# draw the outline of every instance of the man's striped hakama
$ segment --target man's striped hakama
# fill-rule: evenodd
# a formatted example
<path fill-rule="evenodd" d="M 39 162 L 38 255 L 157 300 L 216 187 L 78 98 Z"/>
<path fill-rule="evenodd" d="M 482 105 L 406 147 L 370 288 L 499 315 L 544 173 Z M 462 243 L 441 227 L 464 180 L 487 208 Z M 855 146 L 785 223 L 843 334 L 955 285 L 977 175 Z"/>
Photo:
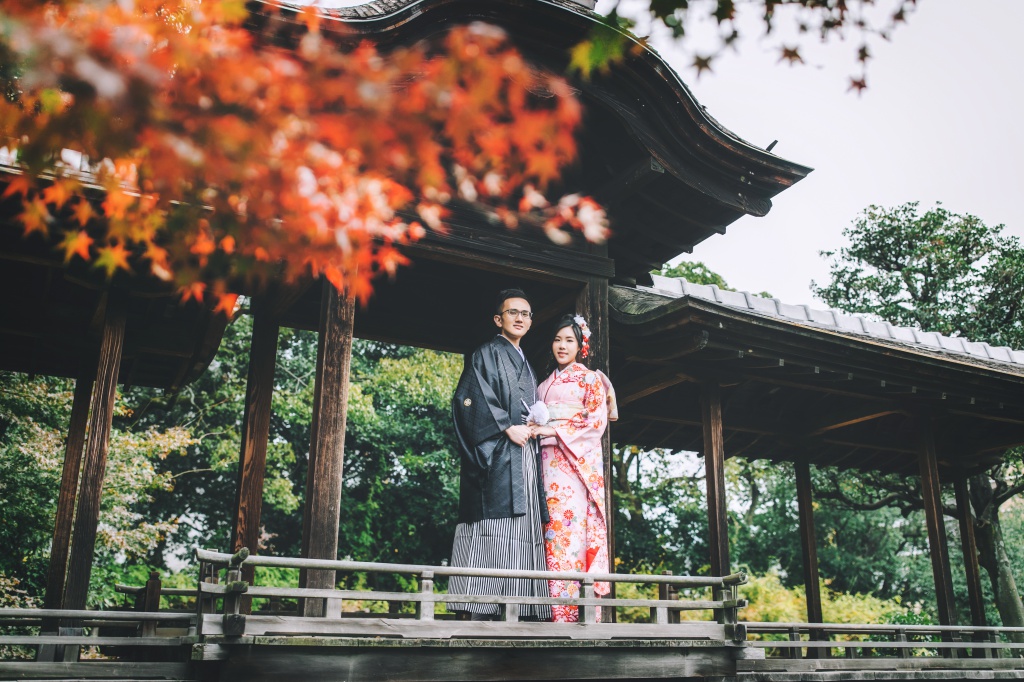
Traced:
<path fill-rule="evenodd" d="M 459 523 L 456 528 L 451 561 L 451 566 L 493 569 L 507 569 L 541 571 L 547 570 L 540 512 L 536 460 L 536 443 L 532 438 L 522 450 L 523 460 L 524 489 L 526 493 L 526 514 L 522 516 L 496 519 L 485 519 L 471 523 Z M 548 597 L 548 582 L 543 580 L 451 576 L 449 583 L 449 595 L 479 595 Z M 489 615 L 499 615 L 498 605 L 488 604 L 448 603 L 449 610 Z M 546 605 L 520 605 L 520 616 L 547 620 L 551 618 L 551 607 Z"/>

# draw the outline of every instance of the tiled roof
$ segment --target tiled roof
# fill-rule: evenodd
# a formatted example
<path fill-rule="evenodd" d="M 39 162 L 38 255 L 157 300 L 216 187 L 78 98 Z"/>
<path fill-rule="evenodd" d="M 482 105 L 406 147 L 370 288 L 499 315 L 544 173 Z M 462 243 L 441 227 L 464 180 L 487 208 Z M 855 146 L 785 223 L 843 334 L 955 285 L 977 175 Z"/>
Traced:
<path fill-rule="evenodd" d="M 971 356 L 984 360 L 1024 366 L 1024 351 L 1003 346 L 995 347 L 983 342 L 973 342 L 965 338 L 945 336 L 935 332 L 928 332 L 906 327 L 898 327 L 889 323 L 830 310 L 812 308 L 806 305 L 791 305 L 774 298 L 765 298 L 746 292 L 725 291 L 714 285 L 695 284 L 682 279 L 653 275 L 653 287 L 638 286 L 637 289 L 674 298 L 688 296 L 767 316 L 846 334 L 867 336 L 934 352 Z"/>

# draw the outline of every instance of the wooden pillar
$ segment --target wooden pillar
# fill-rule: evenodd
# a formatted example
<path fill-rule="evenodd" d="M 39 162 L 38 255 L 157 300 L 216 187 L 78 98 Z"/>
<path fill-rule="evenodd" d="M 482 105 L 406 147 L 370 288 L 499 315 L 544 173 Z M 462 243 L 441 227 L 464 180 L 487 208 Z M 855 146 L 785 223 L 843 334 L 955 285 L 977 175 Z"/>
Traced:
<path fill-rule="evenodd" d="M 44 602 L 45 609 L 62 609 L 68 558 L 70 551 L 74 514 L 88 419 L 90 399 L 93 387 L 94 366 L 80 372 L 76 380 L 71 414 L 66 443 L 50 558 Z"/>
<path fill-rule="evenodd" d="M 941 499 L 941 485 L 939 477 L 934 427 L 930 418 L 923 416 L 915 417 L 918 434 L 919 463 L 922 482 L 922 494 L 928 534 L 931 559 L 937 599 L 940 625 L 955 625 L 957 620 L 948 554 L 947 540 L 943 520 L 943 513 Z"/>
<path fill-rule="evenodd" d="M 602 278 L 590 278 L 577 297 L 577 312 L 585 317 L 591 332 L 589 356 L 589 368 L 599 370 L 610 376 L 609 363 L 609 315 L 608 311 L 609 291 L 609 280 Z M 614 572 L 615 545 L 614 536 L 615 507 L 611 445 L 611 425 L 609 424 L 602 438 L 602 449 L 604 466 L 605 500 L 609 563 L 609 570 Z"/>
<path fill-rule="evenodd" d="M 105 473 L 119 368 L 122 352 L 126 320 L 126 302 L 119 292 L 110 292 L 107 298 L 99 352 L 99 357 L 91 400 L 92 411 L 88 421 L 88 433 L 83 461 L 81 482 L 64 597 L 64 609 L 83 609 L 86 605 L 100 511 L 101 492 Z"/>
<path fill-rule="evenodd" d="M 589 368 L 601 371 L 610 376 L 609 359 L 610 344 L 608 303 L 609 299 L 609 283 L 607 279 L 594 277 L 589 279 L 577 296 L 576 307 L 578 313 L 584 316 L 591 331 L 589 355 Z M 615 572 L 615 524 L 614 473 L 612 463 L 611 440 L 611 424 L 609 424 L 602 437 L 602 454 L 604 466 L 606 524 L 609 566 L 609 572 Z M 614 608 L 607 607 L 605 617 L 606 622 L 615 622 L 618 614 Z M 616 584 L 612 582 L 609 597 L 613 599 L 616 595 Z"/>
<path fill-rule="evenodd" d="M 303 527 L 302 557 L 333 560 L 337 557 L 346 416 L 355 306 L 354 299 L 338 293 L 330 283 L 324 280 L 321 306 L 313 416 Z M 302 575 L 302 585 L 312 588 L 329 588 L 335 585 L 335 571 L 309 570 Z M 322 615 L 323 600 L 306 600 L 303 612 L 308 616 Z"/>
<path fill-rule="evenodd" d="M 973 626 L 987 626 L 987 622 L 974 529 L 974 522 L 968 488 L 967 478 L 961 477 L 955 480 L 955 492 L 962 548 L 964 556 L 964 560 L 972 622 Z"/>
<path fill-rule="evenodd" d="M 253 322 L 241 440 L 232 546 L 233 553 L 246 546 L 252 554 L 258 553 L 260 524 L 276 359 L 279 324 L 266 310 L 261 301 L 255 300 L 253 308 Z M 254 576 L 254 566 L 243 565 L 242 578 L 252 584 Z M 244 605 L 248 606 L 250 600 L 244 600 Z"/>
<path fill-rule="evenodd" d="M 724 443 L 720 386 L 714 382 L 708 382 L 701 387 L 701 404 L 704 447 L 709 528 L 710 562 L 712 576 L 725 576 L 730 574 L 729 544 L 724 469 Z"/>
<path fill-rule="evenodd" d="M 815 529 L 810 468 L 807 462 L 795 462 L 800 535 L 801 540 L 808 623 L 823 623 L 818 564 L 816 549 L 816 533 Z"/>

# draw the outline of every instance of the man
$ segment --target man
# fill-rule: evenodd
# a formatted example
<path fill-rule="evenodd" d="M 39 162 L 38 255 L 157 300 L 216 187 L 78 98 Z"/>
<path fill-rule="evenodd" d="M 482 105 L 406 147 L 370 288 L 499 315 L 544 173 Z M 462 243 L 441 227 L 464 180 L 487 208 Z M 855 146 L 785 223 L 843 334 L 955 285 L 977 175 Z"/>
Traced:
<path fill-rule="evenodd" d="M 456 530 L 452 554 L 452 566 L 546 571 L 542 525 L 548 521 L 539 463 L 539 451 L 525 423 L 525 415 L 536 398 L 536 378 L 519 345 L 532 323 L 532 308 L 523 290 L 507 288 L 498 294 L 494 320 L 499 333 L 469 355 L 453 398 L 453 418 L 461 462 L 459 523 Z M 549 596 L 546 580 L 466 577 L 453 576 L 448 586 L 451 595 Z M 498 618 L 498 605 L 450 603 L 449 609 L 469 613 L 473 620 L 492 620 Z M 529 619 L 551 619 L 550 606 L 520 605 L 520 616 Z"/>

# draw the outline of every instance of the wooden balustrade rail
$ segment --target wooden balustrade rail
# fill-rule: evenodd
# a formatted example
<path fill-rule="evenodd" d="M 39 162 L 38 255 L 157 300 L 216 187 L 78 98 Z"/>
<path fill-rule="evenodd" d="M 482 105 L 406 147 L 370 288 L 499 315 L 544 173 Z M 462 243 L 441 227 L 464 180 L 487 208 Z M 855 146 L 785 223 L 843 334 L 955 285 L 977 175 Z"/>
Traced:
<path fill-rule="evenodd" d="M 733 643 L 745 640 L 745 632 L 736 615 L 746 602 L 738 597 L 738 586 L 747 580 L 743 573 L 720 577 L 532 571 L 276 557 L 252 556 L 244 549 L 235 554 L 196 549 L 196 557 L 205 576 L 208 566 L 227 567 L 227 577 L 222 583 L 199 582 L 199 605 L 205 612 L 200 624 L 203 634 L 217 636 L 271 635 L 278 632 L 330 635 L 375 635 L 384 633 L 423 637 L 454 637 L 479 626 L 453 621 L 434 623 L 436 603 L 485 604 L 496 605 L 506 628 L 515 623 L 518 636 L 551 636 L 563 624 L 520 622 L 521 605 L 569 605 L 579 607 L 579 624 L 568 624 L 577 630 L 561 636 L 603 639 L 628 633 L 638 637 L 701 638 Z M 317 588 L 252 586 L 241 580 L 243 566 L 262 566 L 414 576 L 419 579 L 419 591 L 388 591 Z M 435 591 L 434 578 L 455 576 L 580 581 L 580 597 L 536 597 L 445 594 Z M 321 600 L 324 606 L 315 617 L 250 615 L 242 612 L 242 599 L 270 599 Z M 659 588 L 658 598 L 598 598 L 594 593 L 595 582 L 646 584 Z M 352 618 L 341 619 L 344 601 L 383 601 L 393 607 L 374 622 L 354 623 Z M 640 607 L 650 610 L 650 623 L 599 623 L 598 608 Z M 714 610 L 718 622 L 680 621 L 677 613 L 689 610 Z M 711 588 L 712 599 L 678 599 L 679 590 Z M 413 618 L 398 619 L 394 605 L 411 604 L 416 609 Z M 222 598 L 223 614 L 211 614 L 207 605 L 211 599 Z"/>
<path fill-rule="evenodd" d="M 1024 640 L 1024 627 L 987 627 L 967 625 L 841 624 L 829 623 L 816 624 L 771 622 L 746 622 L 747 636 L 788 635 L 788 640 L 752 640 L 747 642 L 748 646 L 779 651 L 776 655 L 768 658 L 819 659 L 830 658 L 834 649 L 842 650 L 846 658 L 936 658 L 936 655 L 920 655 L 919 652 L 935 651 L 938 657 L 957 658 L 969 655 L 974 658 L 1000 658 L 1008 655 L 1019 659 L 1024 653 L 1024 644 L 1013 640 Z M 836 635 L 848 638 L 869 637 L 873 639 L 833 639 Z M 1019 666 L 1024 668 L 1024 659 Z"/>

